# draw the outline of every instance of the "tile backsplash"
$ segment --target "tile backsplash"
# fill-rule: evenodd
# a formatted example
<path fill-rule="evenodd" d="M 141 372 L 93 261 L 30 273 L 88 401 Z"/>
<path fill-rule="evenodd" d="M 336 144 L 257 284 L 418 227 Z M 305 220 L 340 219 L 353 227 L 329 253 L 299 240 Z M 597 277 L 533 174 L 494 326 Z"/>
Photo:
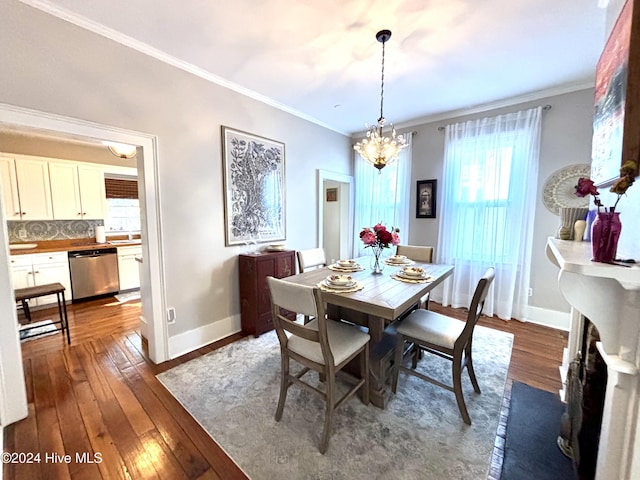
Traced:
<path fill-rule="evenodd" d="M 31 221 L 7 221 L 8 233 L 10 243 L 38 241 L 95 238 L 95 226 L 104 225 L 104 220 L 100 219 L 98 220 L 53 220 Z"/>

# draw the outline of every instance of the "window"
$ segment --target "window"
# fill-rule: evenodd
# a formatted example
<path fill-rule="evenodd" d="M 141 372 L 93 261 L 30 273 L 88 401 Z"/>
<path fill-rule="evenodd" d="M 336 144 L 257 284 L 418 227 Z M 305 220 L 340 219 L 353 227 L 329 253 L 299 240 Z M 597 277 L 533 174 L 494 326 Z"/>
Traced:
<path fill-rule="evenodd" d="M 139 199 L 133 199 L 107 198 L 107 203 L 108 211 L 105 230 L 110 233 L 123 232 L 139 233 L 141 228 L 140 225 L 140 216 Z"/>
<path fill-rule="evenodd" d="M 446 131 L 443 180 L 442 213 L 440 218 L 437 261 L 455 266 L 453 277 L 444 284 L 442 291 L 442 304 L 457 307 L 469 305 L 478 280 L 490 266 L 496 268 L 496 278 L 485 304 L 485 312 L 489 315 L 496 314 L 502 319 L 524 318 L 528 300 L 533 224 L 536 200 L 541 114 L 541 107 L 490 118 L 485 118 L 447 126 Z"/>
<path fill-rule="evenodd" d="M 138 196 L 138 184 L 137 179 L 105 177 L 105 185 L 107 200 L 107 217 L 105 221 L 105 230 L 109 233 L 125 232 L 130 233 L 136 233 L 140 232 L 140 210 Z"/>

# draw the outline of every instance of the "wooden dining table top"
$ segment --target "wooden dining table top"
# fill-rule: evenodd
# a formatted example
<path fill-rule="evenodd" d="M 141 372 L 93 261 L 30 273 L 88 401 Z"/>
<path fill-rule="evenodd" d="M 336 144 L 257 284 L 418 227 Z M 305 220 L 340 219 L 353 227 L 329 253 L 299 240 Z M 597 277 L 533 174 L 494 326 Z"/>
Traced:
<path fill-rule="evenodd" d="M 355 310 L 370 315 L 393 321 L 408 309 L 414 305 L 425 295 L 452 274 L 454 269 L 453 265 L 414 262 L 411 266 L 423 268 L 427 274 L 433 277 L 433 281 L 425 283 L 410 283 L 394 279 L 392 275 L 405 265 L 385 265 L 384 271 L 380 274 L 374 274 L 369 267 L 370 257 L 365 256 L 353 259 L 365 269 L 360 271 L 346 273 L 365 287 L 360 290 L 351 293 L 322 291 L 322 297 L 327 303 Z M 309 286 L 316 286 L 330 275 L 344 272 L 332 271 L 329 267 L 325 267 L 284 278 L 284 280 L 294 283 Z"/>

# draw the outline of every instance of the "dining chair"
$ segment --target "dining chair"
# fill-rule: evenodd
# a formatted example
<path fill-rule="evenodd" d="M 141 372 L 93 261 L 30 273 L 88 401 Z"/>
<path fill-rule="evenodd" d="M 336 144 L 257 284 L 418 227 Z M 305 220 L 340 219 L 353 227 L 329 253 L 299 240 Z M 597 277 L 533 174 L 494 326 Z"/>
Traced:
<path fill-rule="evenodd" d="M 461 371 L 466 367 L 475 392 L 480 394 L 480 389 L 474 372 L 472 360 L 472 339 L 475 326 L 481 316 L 487 294 L 496 274 L 494 268 L 489 268 L 479 281 L 474 293 L 467 317 L 466 322 L 428 310 L 420 309 L 414 311 L 398 324 L 392 382 L 392 391 L 396 394 L 399 374 L 401 370 L 455 393 L 459 410 L 465 423 L 471 425 L 471 420 L 468 413 L 463 395 L 461 383 Z M 452 361 L 452 374 L 453 386 L 448 385 L 417 371 L 418 350 L 433 354 Z M 412 343 L 415 347 L 410 350 L 412 365 L 410 369 L 402 365 L 405 341 Z"/>
<path fill-rule="evenodd" d="M 275 420 L 281 421 L 288 389 L 291 385 L 295 384 L 319 394 L 325 401 L 326 407 L 323 431 L 319 449 L 323 455 L 328 447 L 333 412 L 360 389 L 361 399 L 365 405 L 369 405 L 369 334 L 352 325 L 332 320 L 326 318 L 324 306 L 318 288 L 290 283 L 285 280 L 267 277 L 271 298 L 273 322 L 279 340 L 281 353 L 281 386 Z M 343 375 L 356 384 L 341 397 L 337 399 L 336 378 L 338 374 Z M 316 316 L 310 323 L 303 325 L 290 320 L 281 313 L 281 309 L 302 314 Z M 359 355 L 360 378 L 356 378 L 342 371 L 343 367 Z M 318 372 L 325 388 L 321 389 L 301 379 L 310 370 Z M 290 372 L 290 360 L 294 360 L 303 366 L 302 370 L 295 375 Z"/>
<path fill-rule="evenodd" d="M 398 245 L 396 249 L 396 255 L 404 255 L 411 260 L 422 263 L 433 263 L 433 257 L 434 247 L 428 246 L 404 245 Z M 419 308 L 428 309 L 430 294 L 428 293 L 420 299 L 418 306 Z"/>
<path fill-rule="evenodd" d="M 299 268 L 299 273 L 302 273 L 306 271 L 321 268 L 327 266 L 326 255 L 323 248 L 316 248 L 312 249 L 302 250 L 297 251 L 298 264 Z M 310 322 L 313 318 L 308 315 L 303 315 L 303 323 L 306 324 Z"/>
<path fill-rule="evenodd" d="M 433 263 L 433 256 L 434 248 L 430 246 L 401 245 L 400 245 L 398 245 L 396 249 L 396 255 L 405 255 L 407 258 L 417 262 L 426 263 Z"/>
<path fill-rule="evenodd" d="M 311 249 L 301 250 L 297 251 L 298 264 L 299 268 L 299 273 L 302 273 L 310 269 L 320 268 L 327 265 L 325 252 L 323 248 L 315 248 Z"/>

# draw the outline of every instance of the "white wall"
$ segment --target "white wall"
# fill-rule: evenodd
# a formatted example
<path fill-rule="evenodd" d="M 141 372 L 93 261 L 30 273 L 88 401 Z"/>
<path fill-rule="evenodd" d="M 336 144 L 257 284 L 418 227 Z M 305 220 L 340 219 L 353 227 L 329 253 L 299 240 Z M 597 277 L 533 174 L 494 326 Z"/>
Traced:
<path fill-rule="evenodd" d="M 557 269 L 546 259 L 545 248 L 547 238 L 554 235 L 559 225 L 559 217 L 548 211 L 543 205 L 541 194 L 545 182 L 553 172 L 566 165 L 581 163 L 590 163 L 593 108 L 593 88 L 570 93 L 549 97 L 536 101 L 485 112 L 422 125 L 413 128 L 417 133 L 413 138 L 413 151 L 411 209 L 415 209 L 416 181 L 436 178 L 440 187 L 442 180 L 442 172 L 444 148 L 444 132 L 437 131 L 439 126 L 475 118 L 494 116 L 502 113 L 530 108 L 539 105 L 551 105 L 551 110 L 543 112 L 538 188 L 539 195 L 536 205 L 531 284 L 533 295 L 530 300 L 530 306 L 539 308 L 564 312 L 569 312 L 569 305 L 557 289 Z M 410 225 L 410 244 L 435 245 L 437 258 L 438 221 L 441 214 L 441 196 L 442 188 L 438 189 L 437 219 L 416 219 L 413 213 Z"/>
<path fill-rule="evenodd" d="M 316 201 L 316 169 L 318 165 L 338 173 L 350 174 L 351 146 L 348 138 L 211 83 L 15 1 L 2 0 L 0 20 L 0 102 L 157 135 L 167 303 L 176 309 L 177 321 L 168 331 L 173 336 L 216 322 L 236 325 L 239 312 L 237 256 L 248 247 L 224 247 L 223 187 L 220 130 L 225 125 L 284 142 L 286 150 L 287 245 L 292 249 L 314 247 L 317 232 Z M 323 145 L 321 150 L 307 148 L 310 142 Z"/>

